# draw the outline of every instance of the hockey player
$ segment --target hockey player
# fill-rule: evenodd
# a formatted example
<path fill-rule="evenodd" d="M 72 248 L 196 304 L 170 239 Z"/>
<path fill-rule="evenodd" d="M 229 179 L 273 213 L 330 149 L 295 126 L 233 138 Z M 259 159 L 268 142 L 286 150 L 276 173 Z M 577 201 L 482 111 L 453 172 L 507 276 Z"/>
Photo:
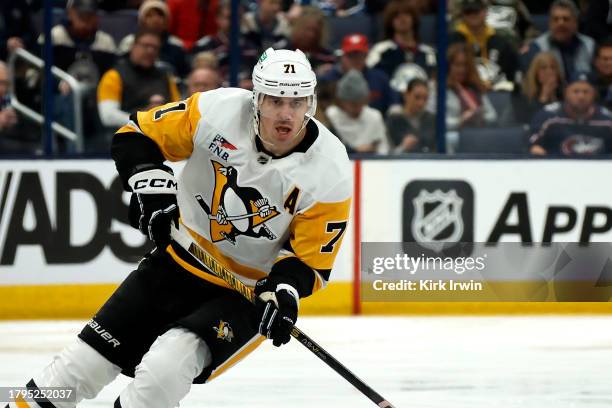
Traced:
<path fill-rule="evenodd" d="M 132 272 L 78 335 L 77 341 L 57 355 L 51 364 L 29 382 L 28 387 L 75 387 L 77 401 L 92 398 L 120 373 L 135 377 L 115 401 L 115 408 L 168 408 L 177 406 L 193 384 L 212 380 L 252 351 L 268 337 L 276 347 L 289 342 L 291 329 L 297 318 L 299 301 L 325 286 L 347 225 L 351 196 L 351 172 L 346 152 L 340 141 L 313 117 L 316 110 L 315 75 L 302 51 L 276 50 L 266 49 L 253 70 L 254 91 L 228 88 L 193 94 L 189 99 L 132 115 L 128 124 L 115 133 L 111 153 L 126 189 L 132 192 L 129 214 L 130 223 L 154 241 L 157 249 L 143 258 L 136 270 Z M 186 250 L 193 242 L 206 250 L 254 291 L 262 301 L 256 308 L 221 280 L 207 271 Z M 40 401 L 17 406 L 67 408 L 76 403 Z M 178 180 L 165 161 L 186 161 Z"/>

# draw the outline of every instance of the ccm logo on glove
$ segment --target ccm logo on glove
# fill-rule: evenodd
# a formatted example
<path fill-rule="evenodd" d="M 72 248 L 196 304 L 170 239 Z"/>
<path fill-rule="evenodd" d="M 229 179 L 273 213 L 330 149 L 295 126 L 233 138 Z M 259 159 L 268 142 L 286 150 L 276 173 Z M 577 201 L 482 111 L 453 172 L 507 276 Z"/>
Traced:
<path fill-rule="evenodd" d="M 153 178 L 155 179 L 145 179 L 137 180 L 132 188 L 136 192 L 140 192 L 140 190 L 150 187 L 151 188 L 165 188 L 177 190 L 177 185 L 176 181 L 169 179 Z"/>
<path fill-rule="evenodd" d="M 130 203 L 128 217 L 131 225 L 139 230 L 156 244 L 157 248 L 165 248 L 170 242 L 170 232 L 172 223 L 178 229 L 179 211 L 176 198 L 177 190 L 177 182 L 169 167 L 164 166 L 160 168 L 155 168 L 135 173 L 127 182 L 133 191 Z"/>
<path fill-rule="evenodd" d="M 133 192 L 141 194 L 177 194 L 177 182 L 172 173 L 163 169 L 151 169 L 145 171 L 139 172 L 130 177 L 128 183 Z"/>

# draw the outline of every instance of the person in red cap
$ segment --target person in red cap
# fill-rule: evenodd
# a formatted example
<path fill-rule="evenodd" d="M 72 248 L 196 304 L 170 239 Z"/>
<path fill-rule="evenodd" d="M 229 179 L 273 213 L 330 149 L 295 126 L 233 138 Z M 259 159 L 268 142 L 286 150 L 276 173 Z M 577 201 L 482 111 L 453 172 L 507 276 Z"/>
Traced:
<path fill-rule="evenodd" d="M 364 35 L 355 33 L 345 36 L 342 41 L 340 61 L 329 71 L 319 77 L 319 82 L 336 82 L 346 73 L 352 69 L 360 71 L 368 83 L 370 91 L 369 100 L 369 106 L 378 110 L 384 115 L 392 104 L 400 103 L 400 98 L 399 94 L 392 90 L 389 84 L 390 80 L 386 73 L 376 68 L 370 68 L 366 66 L 366 60 L 369 49 L 368 39 Z"/>

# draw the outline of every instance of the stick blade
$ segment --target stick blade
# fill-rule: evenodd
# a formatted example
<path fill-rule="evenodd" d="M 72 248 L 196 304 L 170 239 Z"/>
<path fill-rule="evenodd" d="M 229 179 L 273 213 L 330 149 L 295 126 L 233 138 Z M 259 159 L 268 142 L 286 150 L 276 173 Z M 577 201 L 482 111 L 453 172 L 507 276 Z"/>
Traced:
<path fill-rule="evenodd" d="M 381 408 L 395 408 L 391 403 L 385 400 L 381 402 L 377 405 Z"/>

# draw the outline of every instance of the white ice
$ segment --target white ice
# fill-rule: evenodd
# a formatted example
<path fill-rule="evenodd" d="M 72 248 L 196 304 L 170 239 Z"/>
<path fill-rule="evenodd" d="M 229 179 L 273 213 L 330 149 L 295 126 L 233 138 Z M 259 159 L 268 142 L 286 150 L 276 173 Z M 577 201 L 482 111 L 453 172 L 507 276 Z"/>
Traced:
<path fill-rule="evenodd" d="M 557 408 L 582 407 L 595 408 L 612 406 L 612 316 L 547 317 L 480 317 L 300 318 L 298 326 L 367 383 L 397 407 L 476 408 Z M 271 408 L 276 407 L 375 407 L 371 402 L 299 344 L 294 341 L 279 350 L 267 343 L 225 374 L 209 384 L 193 386 L 191 392 L 181 405 L 186 408 L 225 407 Z M 84 323 L 76 321 L 47 321 L 43 322 L 0 322 L 0 386 L 21 386 L 51 360 L 51 356 L 74 338 Z M 81 407 L 109 407 L 129 378 L 121 376 L 94 400 L 82 402 Z"/>

